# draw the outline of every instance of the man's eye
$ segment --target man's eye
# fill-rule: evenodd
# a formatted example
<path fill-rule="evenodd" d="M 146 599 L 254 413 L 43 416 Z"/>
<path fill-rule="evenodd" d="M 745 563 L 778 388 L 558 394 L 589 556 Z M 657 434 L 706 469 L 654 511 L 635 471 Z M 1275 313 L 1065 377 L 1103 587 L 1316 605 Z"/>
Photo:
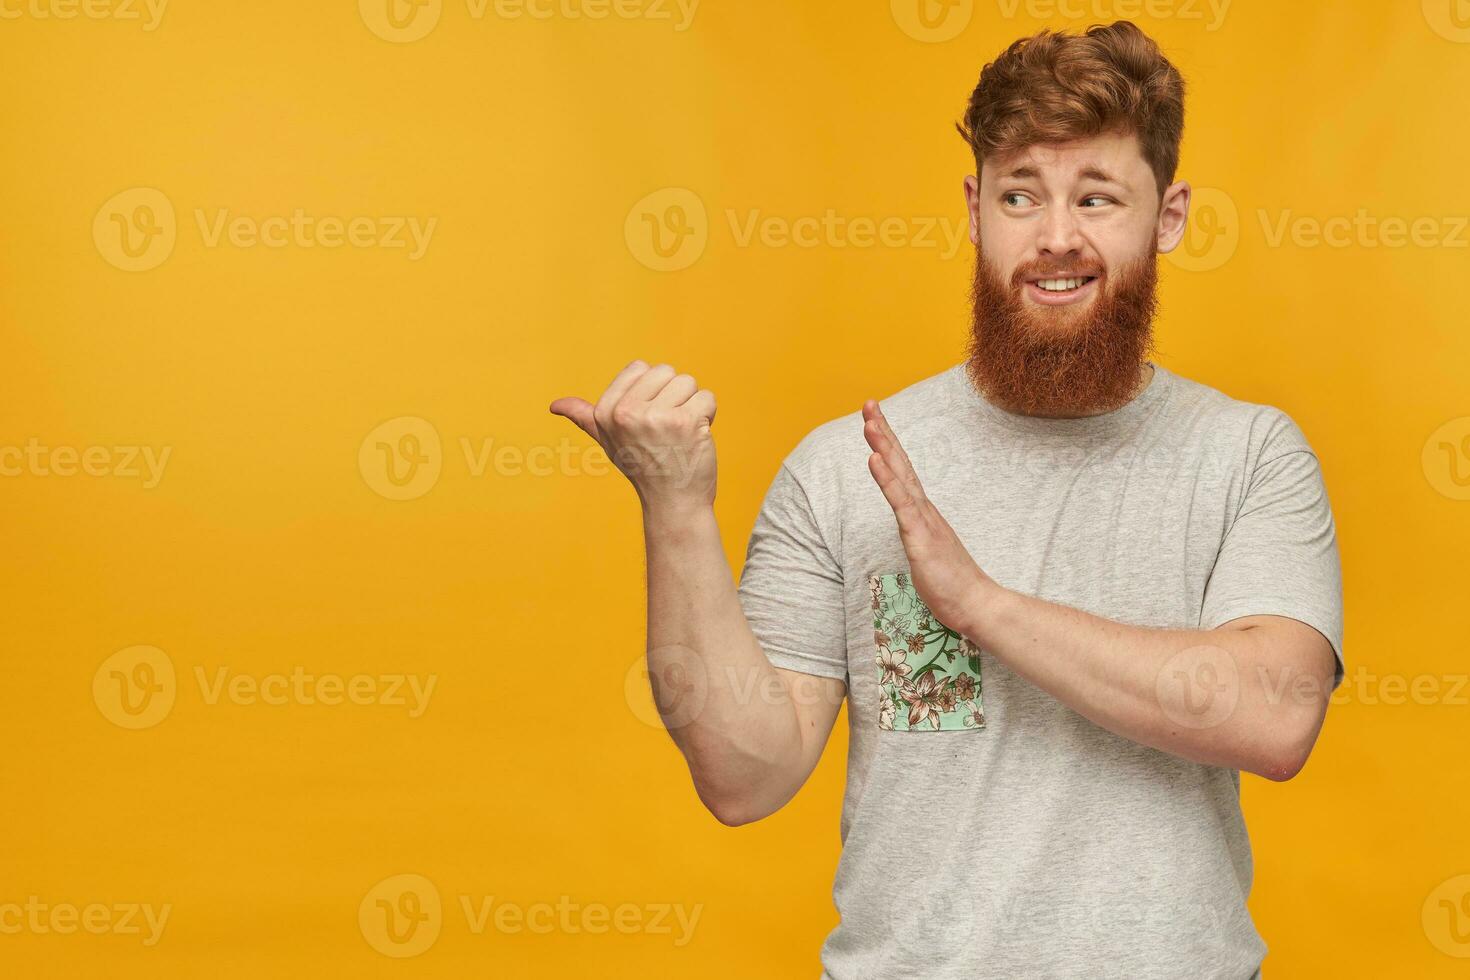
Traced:
<path fill-rule="evenodd" d="M 1082 200 L 1085 205 L 1087 201 L 1097 201 L 1106 204 L 1108 200 L 1104 197 L 1100 196 L 1091 196 Z"/>
<path fill-rule="evenodd" d="M 1026 200 L 1023 194 L 1012 192 L 1003 196 L 1003 203 L 1011 206 L 1013 199 L 1022 203 Z M 1012 206 L 1020 206 L 1019 203 Z"/>

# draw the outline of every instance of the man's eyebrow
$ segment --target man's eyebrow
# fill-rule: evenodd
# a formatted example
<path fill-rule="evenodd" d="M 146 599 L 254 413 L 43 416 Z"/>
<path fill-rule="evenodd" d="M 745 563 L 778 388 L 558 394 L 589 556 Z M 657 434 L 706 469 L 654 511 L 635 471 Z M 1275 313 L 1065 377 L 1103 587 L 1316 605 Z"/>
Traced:
<path fill-rule="evenodd" d="M 1086 166 L 1078 172 L 1077 177 L 1122 186 L 1123 182 L 1095 166 Z M 1021 165 L 1003 174 L 1001 179 L 1039 179 L 1039 173 L 1035 168 L 1029 165 Z"/>
<path fill-rule="evenodd" d="M 1098 182 L 1115 184 L 1121 186 L 1123 182 L 1113 177 L 1104 171 L 1094 166 L 1089 166 L 1079 171 L 1078 175 L 1080 178 L 1093 180 Z"/>
<path fill-rule="evenodd" d="M 1002 175 L 1002 179 L 1034 179 L 1040 177 L 1035 168 L 1027 165 L 1023 165 L 1012 169 Z"/>

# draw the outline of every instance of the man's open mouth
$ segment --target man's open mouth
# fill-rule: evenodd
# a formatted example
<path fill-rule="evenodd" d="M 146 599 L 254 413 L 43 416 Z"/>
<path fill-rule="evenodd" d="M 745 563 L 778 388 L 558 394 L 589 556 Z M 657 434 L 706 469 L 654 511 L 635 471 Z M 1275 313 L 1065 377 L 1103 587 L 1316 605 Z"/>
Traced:
<path fill-rule="evenodd" d="M 1093 276 L 1078 276 L 1066 278 L 1054 278 L 1034 279 L 1029 281 L 1039 288 L 1049 292 L 1063 293 L 1076 289 L 1097 278 Z"/>
<path fill-rule="evenodd" d="M 1026 280 L 1025 293 L 1036 303 L 1049 306 L 1068 305 L 1085 301 L 1095 290 L 1095 285 L 1099 277 L 1083 275 L 1067 277 L 1047 277 Z"/>

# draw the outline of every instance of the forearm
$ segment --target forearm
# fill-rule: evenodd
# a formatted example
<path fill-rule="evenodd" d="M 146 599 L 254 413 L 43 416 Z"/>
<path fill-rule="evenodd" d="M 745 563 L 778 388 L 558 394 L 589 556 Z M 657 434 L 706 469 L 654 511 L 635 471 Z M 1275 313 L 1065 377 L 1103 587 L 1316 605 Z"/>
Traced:
<path fill-rule="evenodd" d="M 648 593 L 648 667 L 655 698 L 669 732 L 687 760 L 699 796 L 716 815 L 773 812 L 790 798 L 806 774 L 798 771 L 802 754 L 802 733 L 791 697 L 755 638 L 741 608 L 712 508 L 701 507 L 675 513 L 644 508 Z"/>
<path fill-rule="evenodd" d="M 1251 629 L 1159 629 L 1127 625 L 995 586 L 975 602 L 976 615 L 960 630 L 1010 669 L 1093 722 L 1123 737 L 1200 763 L 1243 769 L 1275 779 L 1288 778 L 1301 764 L 1323 720 L 1317 701 L 1289 696 L 1290 668 L 1270 663 L 1264 645 Z"/>

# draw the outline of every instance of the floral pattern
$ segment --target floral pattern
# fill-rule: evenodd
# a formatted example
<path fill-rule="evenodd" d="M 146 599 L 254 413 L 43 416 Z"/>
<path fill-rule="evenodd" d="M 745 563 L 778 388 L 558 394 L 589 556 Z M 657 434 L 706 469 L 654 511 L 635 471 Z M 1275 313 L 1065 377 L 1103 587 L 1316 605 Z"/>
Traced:
<path fill-rule="evenodd" d="M 871 576 L 870 583 L 875 650 L 879 684 L 878 728 L 893 731 L 941 731 L 982 729 L 985 725 L 982 704 L 980 650 L 965 637 L 937 621 L 919 597 L 907 572 Z"/>

